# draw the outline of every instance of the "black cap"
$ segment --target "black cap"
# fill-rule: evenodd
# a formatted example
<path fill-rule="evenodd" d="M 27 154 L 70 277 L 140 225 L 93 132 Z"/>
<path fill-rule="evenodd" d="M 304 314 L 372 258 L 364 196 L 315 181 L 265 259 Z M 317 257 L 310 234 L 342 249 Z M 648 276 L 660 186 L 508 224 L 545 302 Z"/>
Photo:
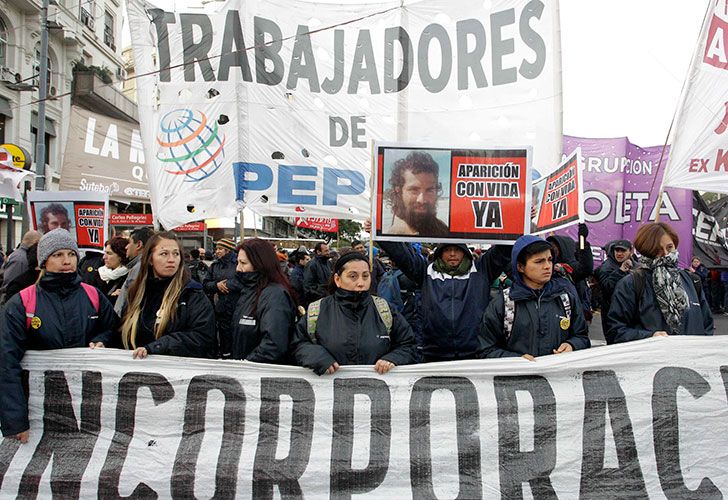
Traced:
<path fill-rule="evenodd" d="M 617 240 L 612 244 L 612 248 L 616 250 L 617 249 L 630 250 L 632 247 L 632 243 L 628 240 L 625 239 L 621 240 Z"/>

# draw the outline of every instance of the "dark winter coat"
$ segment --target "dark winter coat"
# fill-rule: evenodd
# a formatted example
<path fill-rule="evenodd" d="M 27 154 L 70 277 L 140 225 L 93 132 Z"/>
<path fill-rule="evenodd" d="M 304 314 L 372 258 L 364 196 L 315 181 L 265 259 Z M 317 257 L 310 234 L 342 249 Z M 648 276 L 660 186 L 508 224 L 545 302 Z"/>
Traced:
<path fill-rule="evenodd" d="M 220 350 L 225 358 L 229 355 L 231 347 L 232 319 L 239 296 L 241 287 L 234 280 L 236 272 L 237 260 L 237 252 L 231 251 L 211 265 L 210 272 L 203 284 L 204 290 L 214 302 L 214 311 L 218 337 L 220 344 Z M 216 283 L 227 279 L 228 294 L 220 293 Z"/>
<path fill-rule="evenodd" d="M 330 259 L 317 255 L 306 266 L 304 272 L 304 290 L 306 299 L 309 303 L 328 295 L 326 288 L 329 282 L 332 272 L 332 265 Z"/>
<path fill-rule="evenodd" d="M 186 264 L 190 272 L 192 279 L 200 283 L 204 283 L 208 277 L 210 272 L 210 269 L 206 263 L 199 259 L 194 259 Z"/>
<path fill-rule="evenodd" d="M 533 237 L 521 239 L 513 248 L 511 260 L 514 282 L 510 290 L 510 297 L 514 302 L 514 321 L 510 336 L 506 335 L 504 324 L 505 304 L 503 292 L 500 292 L 487 308 L 483 316 L 481 335 L 483 342 L 482 357 L 516 357 L 528 354 L 535 356 L 549 355 L 563 343 L 568 343 L 576 350 L 590 347 L 587 323 L 574 285 L 567 279 L 560 277 L 554 277 L 540 290 L 531 289 L 522 281 L 522 276 L 517 269 L 517 256 L 526 246 L 541 238 Z M 571 309 L 567 327 L 563 328 L 562 320 L 567 317 L 563 301 L 561 297 L 564 293 L 568 295 Z"/>
<path fill-rule="evenodd" d="M 296 307 L 292 298 L 286 288 L 276 283 L 271 283 L 262 290 L 258 299 L 257 294 L 259 272 L 248 272 L 246 273 L 237 273 L 237 280 L 243 285 L 233 318 L 232 350 L 231 358 L 264 363 L 275 363 L 283 360 L 287 354 L 296 320 Z"/>
<path fill-rule="evenodd" d="M 103 257 L 104 257 L 103 252 L 91 251 L 86 251 L 85 255 L 79 262 L 77 268 L 83 282 L 99 287 L 93 282 L 95 274 L 98 279 L 97 269 L 104 265 Z"/>
<path fill-rule="evenodd" d="M 584 310 L 587 315 L 587 320 L 591 322 L 592 316 L 591 292 L 587 283 L 587 278 L 593 274 L 593 256 L 589 242 L 585 240 L 583 250 L 577 248 L 577 243 L 571 237 L 556 235 L 546 238 L 547 241 L 556 245 L 559 249 L 559 255 L 555 257 L 554 264 L 567 264 L 572 270 L 569 276 L 575 286 Z"/>
<path fill-rule="evenodd" d="M 373 365 L 381 359 L 400 365 L 415 363 L 415 341 L 411 328 L 400 314 L 392 309 L 393 323 L 389 334 L 369 292 L 353 292 L 339 289 L 331 296 L 324 298 L 321 302 L 315 333 L 316 343 L 312 342 L 307 330 L 307 316 L 302 317 L 297 324 L 291 349 L 297 364 L 311 369 L 320 376 L 336 361 L 341 365 Z"/>
<path fill-rule="evenodd" d="M 122 288 L 127 278 L 128 273 L 114 280 L 105 281 L 101 278 L 97 268 L 91 275 L 89 279 L 85 282 L 99 289 L 109 300 L 113 306 L 116 302 L 118 296 L 111 296 L 112 293 Z"/>
<path fill-rule="evenodd" d="M 296 293 L 300 302 L 305 306 L 309 303 L 306 300 L 304 288 L 304 273 L 305 267 L 297 263 L 290 271 L 289 276 L 290 283 L 293 289 Z"/>
<path fill-rule="evenodd" d="M 608 344 L 632 341 L 651 337 L 656 331 L 665 331 L 669 333 L 669 328 L 658 305 L 652 282 L 652 270 L 644 270 L 644 287 L 642 296 L 639 300 L 639 310 L 637 306 L 637 300 L 634 285 L 634 275 L 630 274 L 618 283 L 613 294 L 609 315 L 610 330 L 604 333 Z M 689 307 L 684 314 L 680 335 L 713 335 L 714 327 L 712 315 L 703 290 L 698 295 L 694 285 L 687 271 L 681 270 L 680 274 L 682 279 L 682 285 L 688 296 Z"/>
<path fill-rule="evenodd" d="M 490 283 L 508 268 L 511 247 L 497 246 L 490 249 L 474 262 L 469 272 L 461 276 L 453 276 L 435 271 L 433 264 L 429 264 L 409 246 L 403 243 L 381 242 L 380 246 L 394 262 L 421 290 L 422 332 L 422 352 L 427 361 L 440 361 L 477 358 L 482 349 L 481 341 L 479 335 L 481 319 L 490 299 Z M 438 247 L 434 254 L 435 259 L 441 257 L 444 248 L 452 244 L 443 244 Z M 467 246 L 457 245 L 470 256 Z"/>
<path fill-rule="evenodd" d="M 174 320 L 168 324 L 163 335 L 155 340 L 153 336 L 152 329 L 156 312 L 161 304 L 161 297 L 157 300 L 145 300 L 137 329 L 137 346 L 145 348 L 149 354 L 170 355 L 174 356 L 204 358 L 217 358 L 217 342 L 215 332 L 214 315 L 212 306 L 199 283 L 193 281 L 189 281 L 178 298 L 176 314 Z M 147 328 L 142 324 L 146 318 L 151 318 L 147 322 Z M 165 280 L 167 286 L 171 280 Z M 148 283 L 147 289 L 151 289 Z M 164 287 L 161 292 L 163 296 Z"/>
<path fill-rule="evenodd" d="M 600 267 L 595 270 L 594 274 L 598 281 L 599 285 L 601 299 L 600 310 L 602 326 L 602 330 L 605 334 L 609 329 L 609 325 L 608 316 L 613 294 L 617 284 L 622 278 L 626 277 L 629 273 L 621 270 L 621 264 L 617 262 L 614 256 L 614 247 L 617 242 L 624 242 L 624 240 L 615 240 L 608 243 L 605 248 L 607 259 Z"/>
<path fill-rule="evenodd" d="M 26 399 L 21 383 L 21 362 L 27 350 L 47 350 L 88 346 L 92 342 L 102 342 L 108 347 L 112 341 L 112 333 L 117 327 L 118 319 L 109 301 L 99 292 L 99 312 L 95 310 L 87 294 L 81 286 L 81 278 L 75 273 L 47 273 L 36 287 L 36 306 L 35 315 L 40 321 L 40 327 L 27 329 L 26 313 L 21 297 L 18 293 L 8 301 L 3 316 L 0 340 L 0 423 L 4 437 L 15 435 L 29 429 Z"/>

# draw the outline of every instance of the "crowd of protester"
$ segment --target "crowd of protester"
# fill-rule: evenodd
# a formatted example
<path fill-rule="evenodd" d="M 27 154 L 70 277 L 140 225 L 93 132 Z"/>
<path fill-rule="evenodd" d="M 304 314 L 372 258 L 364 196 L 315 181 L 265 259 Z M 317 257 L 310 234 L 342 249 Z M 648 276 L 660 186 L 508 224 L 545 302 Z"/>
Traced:
<path fill-rule="evenodd" d="M 687 270 L 677 268 L 679 237 L 667 223 L 647 223 L 637 232 L 634 241 L 617 240 L 605 245 L 606 261 L 595 270 L 586 225 L 580 225 L 578 242 L 564 236 L 522 236 L 512 245 L 496 245 L 484 250 L 447 242 L 431 249 L 421 244 L 381 241 L 376 248 L 359 241 L 336 252 L 324 242 L 287 252 L 260 238 L 247 239 L 239 244 L 225 237 L 216 242 L 214 257 L 201 248 L 186 252 L 175 234 L 143 228 L 132 232 L 128 238 L 115 237 L 106 243 L 103 254 L 88 252 L 80 262 L 76 242 L 62 227 L 41 235 L 31 230 L 5 261 L 0 297 L 4 305 L 0 336 L 0 419 L 3 435 L 27 441 L 29 428 L 26 402 L 21 379 L 21 361 L 26 351 L 78 347 L 126 349 L 134 359 L 161 355 L 242 360 L 303 366 L 320 375 L 334 373 L 343 365 L 370 365 L 381 375 L 397 366 L 425 362 L 520 356 L 529 361 L 591 347 L 588 331 L 594 309 L 601 309 L 601 321 L 607 343 L 621 343 L 660 335 L 713 335 L 712 311 L 728 311 L 728 271 L 714 276 L 695 258 Z"/>

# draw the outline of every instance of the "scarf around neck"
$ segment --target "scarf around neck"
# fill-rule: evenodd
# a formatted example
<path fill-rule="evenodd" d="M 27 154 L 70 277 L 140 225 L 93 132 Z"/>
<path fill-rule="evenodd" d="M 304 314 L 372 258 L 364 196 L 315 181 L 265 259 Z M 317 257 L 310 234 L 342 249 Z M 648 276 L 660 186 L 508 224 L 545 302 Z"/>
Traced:
<path fill-rule="evenodd" d="M 433 264 L 433 267 L 435 271 L 453 276 L 459 276 L 464 275 L 471 269 L 472 265 L 472 259 L 466 255 L 458 266 L 450 266 L 444 262 L 441 258 L 436 259 Z"/>
<path fill-rule="evenodd" d="M 644 256 L 640 257 L 640 263 L 652 271 L 652 282 L 658 306 L 669 328 L 669 334 L 680 334 L 682 330 L 683 315 L 689 306 L 689 301 L 681 278 L 680 271 L 677 266 L 678 254 L 675 250 L 667 255 L 653 259 Z"/>
<path fill-rule="evenodd" d="M 125 266 L 121 265 L 115 269 L 111 269 L 105 266 L 102 266 L 98 268 L 99 275 L 104 282 L 108 282 L 113 281 L 127 274 L 130 270 Z"/>

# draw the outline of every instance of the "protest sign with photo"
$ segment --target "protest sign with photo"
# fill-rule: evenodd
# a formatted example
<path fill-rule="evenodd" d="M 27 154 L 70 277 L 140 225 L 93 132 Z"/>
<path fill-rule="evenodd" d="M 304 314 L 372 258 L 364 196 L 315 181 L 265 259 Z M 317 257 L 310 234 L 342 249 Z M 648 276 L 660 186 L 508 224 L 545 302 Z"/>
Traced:
<path fill-rule="evenodd" d="M 108 237 L 108 194 L 95 192 L 63 191 L 30 191 L 28 195 L 28 212 L 31 216 L 31 222 L 32 228 L 42 233 L 58 228 L 67 229 L 76 240 L 80 250 L 103 250 L 104 244 Z"/>
<path fill-rule="evenodd" d="M 533 208 L 531 232 L 536 234 L 569 226 L 583 221 L 583 192 L 582 175 L 579 160 L 581 153 L 577 148 L 554 172 L 533 182 L 532 195 Z"/>
<path fill-rule="evenodd" d="M 26 353 L 22 367 L 28 371 L 30 432 L 27 445 L 6 438 L 2 443 L 0 466 L 0 498 L 206 498 L 211 496 L 229 498 L 295 498 L 535 498 L 540 499 L 723 498 L 728 492 L 728 433 L 724 432 L 727 413 L 728 368 L 724 365 L 728 337 L 670 336 L 541 357 L 535 362 L 512 358 L 398 366 L 386 375 L 378 375 L 371 366 L 343 366 L 333 375 L 318 376 L 300 367 L 152 355 L 147 360 L 132 360 L 131 353 L 112 349 L 69 349 Z"/>
<path fill-rule="evenodd" d="M 426 241 L 435 242 L 473 241 L 494 242 L 513 241 L 528 231 L 531 194 L 530 161 L 531 148 L 498 149 L 442 148 L 383 143 L 374 145 L 376 163 L 373 207 L 375 224 L 375 239 L 386 241 Z"/>

